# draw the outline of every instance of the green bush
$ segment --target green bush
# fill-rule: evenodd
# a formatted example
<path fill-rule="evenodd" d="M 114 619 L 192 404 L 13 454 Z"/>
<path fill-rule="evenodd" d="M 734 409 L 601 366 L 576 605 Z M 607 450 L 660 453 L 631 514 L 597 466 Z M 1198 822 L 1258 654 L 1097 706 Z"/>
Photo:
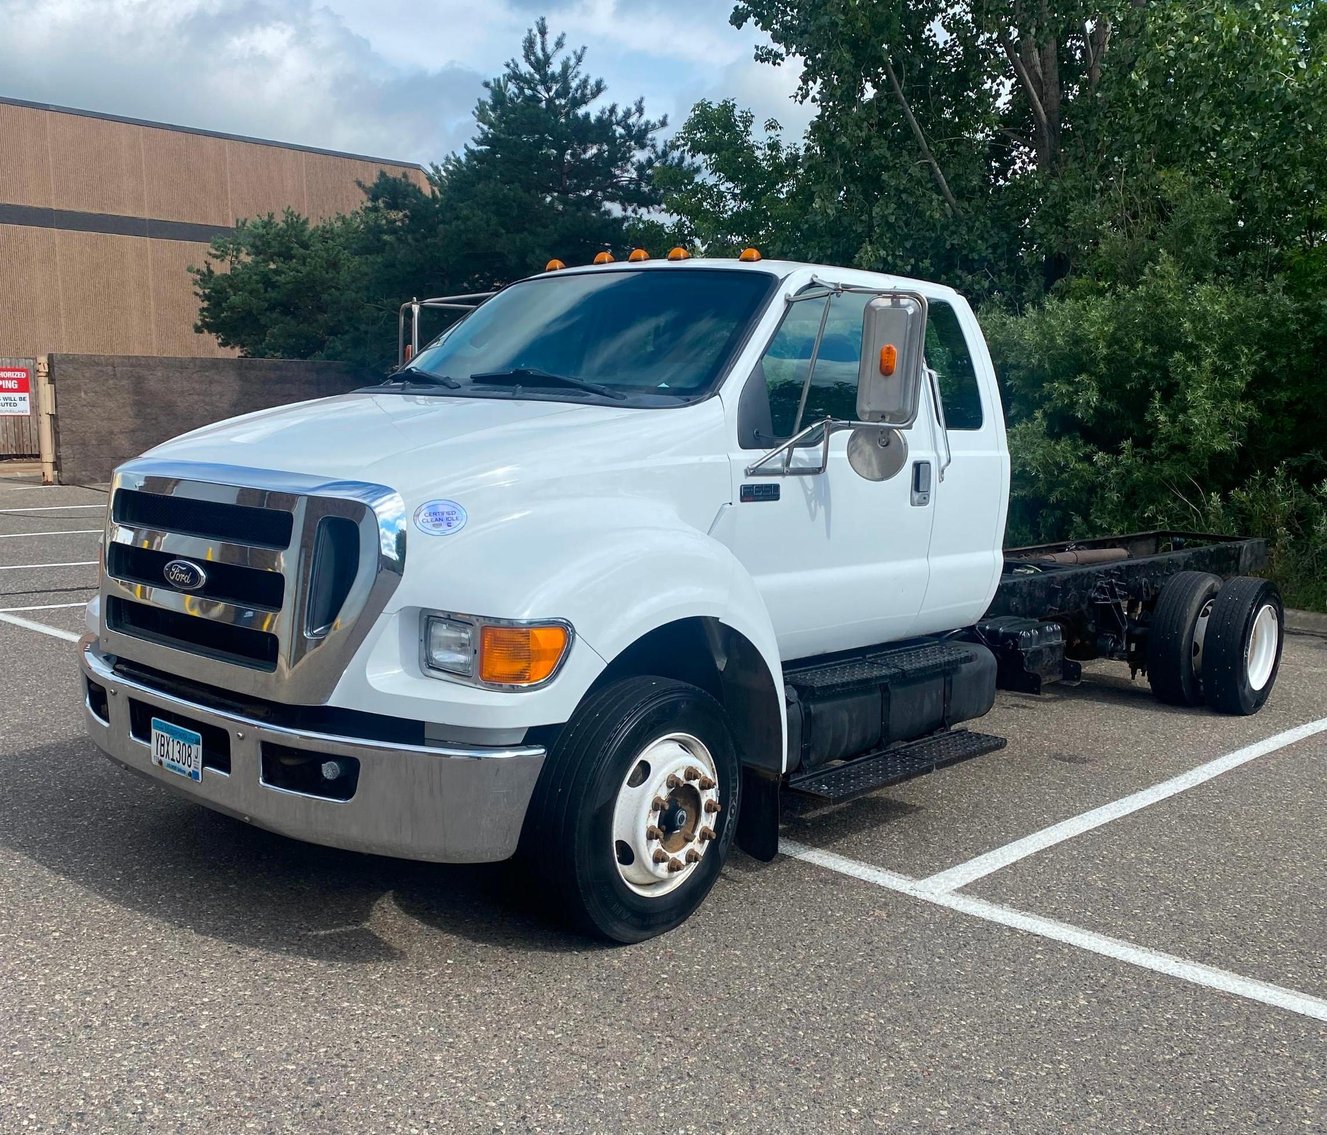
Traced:
<path fill-rule="evenodd" d="M 988 309 L 981 314 L 1006 401 L 1013 474 L 1008 542 L 1016 544 L 1153 528 L 1243 532 L 1272 540 L 1272 571 L 1292 604 L 1327 606 L 1323 578 L 1327 563 L 1327 469 L 1317 377 L 1305 369 L 1306 343 L 1316 331 L 1317 307 L 1292 298 L 1276 283 L 1190 278 L 1164 254 L 1143 272 L 1136 286 L 1074 286 L 1024 314 Z"/>
<path fill-rule="evenodd" d="M 1278 583 L 1287 606 L 1327 611 L 1327 479 L 1308 489 L 1295 481 L 1284 465 L 1267 474 L 1255 474 L 1245 485 L 1208 501 L 1204 515 L 1204 528 L 1212 532 L 1261 535 L 1269 540 L 1269 562 L 1267 574 Z"/>

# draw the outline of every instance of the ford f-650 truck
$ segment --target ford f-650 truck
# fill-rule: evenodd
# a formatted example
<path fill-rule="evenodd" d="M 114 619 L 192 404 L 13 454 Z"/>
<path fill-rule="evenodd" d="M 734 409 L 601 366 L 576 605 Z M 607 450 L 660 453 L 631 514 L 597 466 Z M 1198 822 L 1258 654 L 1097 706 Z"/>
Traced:
<path fill-rule="evenodd" d="M 678 249 L 667 258 L 552 269 L 492 294 L 428 301 L 462 316 L 377 387 L 234 419 L 184 435 L 117 469 L 111 489 L 100 588 L 80 650 L 90 735 L 113 760 L 206 806 L 291 837 L 366 852 L 442 862 L 516 861 L 533 894 L 586 930 L 622 942 L 672 929 L 703 902 L 734 841 L 761 859 L 776 855 L 781 792 L 841 800 L 1002 747 L 1002 739 L 954 727 L 989 711 L 999 684 L 1027 691 L 1077 677 L 1083 659 L 1126 661 L 1168 703 L 1254 713 L 1273 687 L 1282 643 L 1282 605 L 1272 584 L 1249 576 L 1265 559 L 1263 542 L 1168 532 L 1002 551 L 1010 467 L 996 377 L 973 311 L 951 288 L 892 276 L 789 262 L 694 260 Z"/>

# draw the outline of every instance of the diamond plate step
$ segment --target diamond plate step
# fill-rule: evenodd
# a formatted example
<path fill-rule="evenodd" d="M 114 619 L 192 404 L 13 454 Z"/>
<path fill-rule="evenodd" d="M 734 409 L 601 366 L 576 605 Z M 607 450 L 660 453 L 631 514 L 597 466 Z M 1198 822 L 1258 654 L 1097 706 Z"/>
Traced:
<path fill-rule="evenodd" d="M 972 648 L 960 643 L 930 643 L 920 646 L 876 653 L 784 672 L 785 681 L 800 693 L 814 697 L 878 686 L 889 681 L 922 679 L 942 675 L 956 670 L 972 658 Z"/>
<path fill-rule="evenodd" d="M 965 730 L 955 730 L 794 776 L 788 782 L 790 788 L 800 793 L 833 801 L 845 800 L 928 773 L 939 768 L 1005 748 L 1006 738 Z"/>

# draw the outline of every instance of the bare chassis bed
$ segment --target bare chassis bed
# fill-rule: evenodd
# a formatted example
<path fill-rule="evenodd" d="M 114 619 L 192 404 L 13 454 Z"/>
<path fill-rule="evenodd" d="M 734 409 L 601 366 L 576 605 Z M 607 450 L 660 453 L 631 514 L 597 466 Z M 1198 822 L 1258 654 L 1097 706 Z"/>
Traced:
<path fill-rule="evenodd" d="M 1204 571 L 1225 579 L 1258 573 L 1267 563 L 1266 540 L 1200 533 L 1157 531 L 1005 550 L 1003 574 L 990 608 L 976 626 L 976 636 L 998 653 L 1001 685 L 1039 693 L 1042 683 L 1079 677 L 1078 662 L 1103 657 L 1126 661 L 1134 673 L 1145 668 L 1147 631 L 1152 608 L 1164 583 L 1179 571 Z M 1042 625 L 1034 630 L 1028 620 Z M 1093 562 L 1066 562 L 1077 558 Z"/>

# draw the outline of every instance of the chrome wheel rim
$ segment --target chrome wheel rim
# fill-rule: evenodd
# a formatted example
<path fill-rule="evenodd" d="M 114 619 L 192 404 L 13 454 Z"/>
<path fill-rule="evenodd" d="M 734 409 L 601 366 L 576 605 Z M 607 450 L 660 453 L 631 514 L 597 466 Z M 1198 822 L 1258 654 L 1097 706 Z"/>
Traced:
<path fill-rule="evenodd" d="M 716 765 L 706 745 L 693 735 L 673 732 L 650 743 L 634 758 L 620 787 L 614 807 L 612 852 L 620 878 L 629 889 L 644 897 L 657 898 L 676 890 L 694 873 L 717 836 L 716 821 L 722 806 Z"/>
<path fill-rule="evenodd" d="M 1259 610 L 1254 620 L 1245 654 L 1246 677 L 1251 690 L 1261 691 L 1270 679 L 1276 659 L 1280 636 L 1280 627 L 1276 609 L 1273 604 L 1264 604 Z"/>

